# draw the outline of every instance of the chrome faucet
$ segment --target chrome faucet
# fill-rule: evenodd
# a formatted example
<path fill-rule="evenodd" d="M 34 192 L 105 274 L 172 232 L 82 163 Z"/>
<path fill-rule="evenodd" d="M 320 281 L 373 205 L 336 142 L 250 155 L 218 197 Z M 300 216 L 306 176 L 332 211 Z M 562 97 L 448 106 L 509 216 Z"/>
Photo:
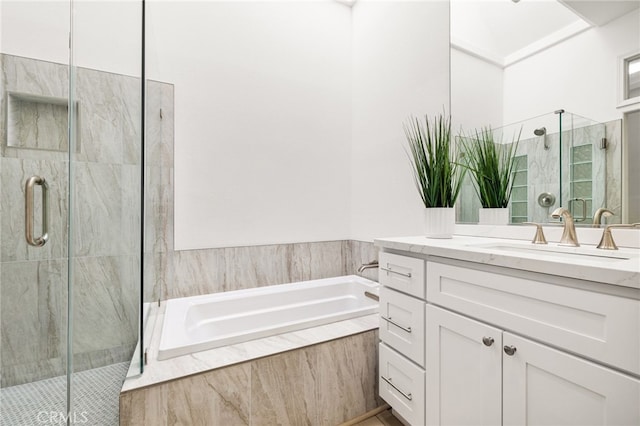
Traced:
<path fill-rule="evenodd" d="M 599 228 L 601 224 L 602 218 L 603 217 L 609 217 L 614 215 L 614 214 L 611 210 L 604 208 L 600 208 L 596 210 L 596 211 L 593 218 L 593 222 L 592 227 L 595 228 Z"/>
<path fill-rule="evenodd" d="M 562 218 L 564 225 L 563 233 L 560 240 L 559 245 L 566 246 L 572 246 L 577 247 L 581 245 L 578 242 L 575 226 L 574 220 L 570 212 L 566 208 L 560 207 L 553 211 L 551 215 L 554 219 Z"/>
<path fill-rule="evenodd" d="M 364 264 L 363 264 L 358 268 L 357 272 L 360 273 L 367 269 L 378 268 L 379 264 L 377 260 L 374 260 L 368 263 Z"/>

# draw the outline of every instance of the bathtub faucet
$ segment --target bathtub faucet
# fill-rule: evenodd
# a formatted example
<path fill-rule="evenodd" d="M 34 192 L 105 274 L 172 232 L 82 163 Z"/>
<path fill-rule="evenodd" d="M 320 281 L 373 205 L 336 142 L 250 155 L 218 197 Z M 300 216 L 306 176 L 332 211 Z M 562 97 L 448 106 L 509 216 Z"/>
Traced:
<path fill-rule="evenodd" d="M 373 260 L 368 263 L 363 264 L 358 268 L 357 272 L 360 273 L 367 269 L 378 268 L 379 264 L 377 260 Z"/>

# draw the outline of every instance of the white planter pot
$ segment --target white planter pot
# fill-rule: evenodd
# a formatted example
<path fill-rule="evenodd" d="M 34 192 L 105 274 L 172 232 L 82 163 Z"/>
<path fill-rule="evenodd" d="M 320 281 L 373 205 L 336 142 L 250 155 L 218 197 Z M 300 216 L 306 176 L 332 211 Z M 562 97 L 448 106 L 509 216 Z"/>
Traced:
<path fill-rule="evenodd" d="M 509 224 L 509 208 L 479 208 L 479 224 L 488 225 L 505 225 Z"/>
<path fill-rule="evenodd" d="M 436 207 L 432 208 L 425 208 L 425 234 L 427 238 L 452 238 L 455 225 L 455 209 L 452 207 L 440 208 L 442 207 Z"/>

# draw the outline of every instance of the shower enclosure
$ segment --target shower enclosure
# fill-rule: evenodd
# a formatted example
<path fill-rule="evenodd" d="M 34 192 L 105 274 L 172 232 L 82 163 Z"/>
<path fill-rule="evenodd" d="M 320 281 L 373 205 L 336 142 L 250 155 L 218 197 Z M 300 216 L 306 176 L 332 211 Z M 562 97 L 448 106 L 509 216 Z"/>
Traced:
<path fill-rule="evenodd" d="M 142 114 L 142 2 L 4 1 L 0 3 L 1 34 L 0 45 L 0 146 L 0 323 L 1 423 L 9 425 L 58 424 L 82 423 L 108 425 L 118 423 L 118 396 L 125 374 L 140 372 L 141 362 L 130 362 L 139 336 L 142 256 L 143 145 Z"/>
<path fill-rule="evenodd" d="M 564 110 L 557 111 L 499 128 L 493 131 L 496 140 L 506 144 L 519 139 L 516 156 L 513 191 L 509 205 L 510 223 L 533 222 L 545 223 L 555 221 L 548 216 L 554 209 L 561 206 L 570 210 L 577 223 L 591 224 L 596 210 L 602 207 L 608 207 L 616 212 L 616 216 L 608 219 L 610 224 L 620 220 L 620 200 L 615 200 L 615 194 L 619 194 L 620 171 L 619 149 L 609 150 L 609 142 L 606 137 L 607 124 L 615 128 L 615 123 L 600 123 Z M 478 211 L 481 206 L 468 174 L 463 184 L 457 210 L 457 222 L 473 223 L 478 222 Z"/>

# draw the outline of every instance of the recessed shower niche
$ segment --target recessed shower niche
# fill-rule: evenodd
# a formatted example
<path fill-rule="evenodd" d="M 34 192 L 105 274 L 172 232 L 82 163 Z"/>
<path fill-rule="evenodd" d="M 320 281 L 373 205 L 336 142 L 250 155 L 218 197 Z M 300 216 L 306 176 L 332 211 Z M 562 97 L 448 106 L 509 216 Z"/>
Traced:
<path fill-rule="evenodd" d="M 68 99 L 56 97 L 14 92 L 9 92 L 7 102 L 7 146 L 22 149 L 41 150 L 67 152 L 69 147 L 68 134 Z"/>

